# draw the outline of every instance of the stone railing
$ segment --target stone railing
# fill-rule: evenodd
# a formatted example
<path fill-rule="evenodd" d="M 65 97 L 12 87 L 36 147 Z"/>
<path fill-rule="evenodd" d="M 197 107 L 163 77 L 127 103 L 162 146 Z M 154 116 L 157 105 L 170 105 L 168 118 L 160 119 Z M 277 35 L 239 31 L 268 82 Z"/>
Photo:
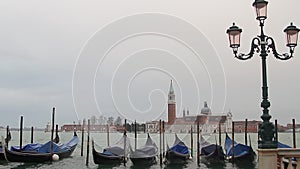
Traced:
<path fill-rule="evenodd" d="M 300 150 L 299 148 L 281 148 L 277 149 L 277 169 L 300 169 Z M 297 165 L 297 163 L 296 159 L 298 159 L 298 163 L 299 165 Z"/>
<path fill-rule="evenodd" d="M 280 148 L 276 149 L 258 149 L 258 169 L 300 169 L 300 149 L 298 148 Z M 298 159 L 298 166 L 296 159 Z"/>

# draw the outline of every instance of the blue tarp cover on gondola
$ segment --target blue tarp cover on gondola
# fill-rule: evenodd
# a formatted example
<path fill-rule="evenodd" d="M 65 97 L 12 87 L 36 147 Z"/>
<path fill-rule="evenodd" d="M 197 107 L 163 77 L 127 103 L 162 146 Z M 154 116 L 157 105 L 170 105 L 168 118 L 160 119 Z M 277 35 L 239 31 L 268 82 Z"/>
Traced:
<path fill-rule="evenodd" d="M 77 144 L 79 140 L 77 136 L 74 136 L 68 143 L 59 145 L 60 144 L 53 143 L 53 152 L 57 152 L 69 150 L 72 146 L 77 145 Z M 40 147 L 38 151 L 40 153 L 49 153 L 50 151 L 50 145 L 51 141 L 48 142 Z"/>
<path fill-rule="evenodd" d="M 170 149 L 176 152 L 183 154 L 189 154 L 189 150 L 187 146 L 180 140 L 176 134 L 175 135 L 175 141 L 173 145 Z"/>
<path fill-rule="evenodd" d="M 251 151 L 251 147 L 249 146 L 248 146 L 241 144 L 236 144 L 234 147 L 234 153 L 235 157 L 242 156 L 246 154 L 250 151 Z M 227 148 L 226 155 L 228 156 L 232 156 L 232 148 L 231 146 L 228 150 Z"/>
<path fill-rule="evenodd" d="M 217 147 L 218 148 L 220 147 L 215 145 L 216 144 L 211 144 L 209 145 L 208 145 L 204 147 L 201 148 L 201 155 L 207 155 L 215 151 Z"/>
<path fill-rule="evenodd" d="M 109 156 L 116 156 L 116 155 L 107 150 L 104 149 L 102 154 Z"/>
<path fill-rule="evenodd" d="M 234 141 L 234 156 L 237 157 L 242 156 L 250 152 L 252 148 L 249 146 L 242 144 L 240 144 Z M 226 135 L 225 146 L 226 156 L 232 156 L 232 139 L 231 139 L 227 136 Z"/>
<path fill-rule="evenodd" d="M 280 142 L 278 142 L 278 148 L 291 148 L 291 146 L 289 146 Z"/>
<path fill-rule="evenodd" d="M 33 144 L 28 144 L 24 146 L 22 146 L 22 150 L 25 151 L 38 151 L 38 150 L 42 145 L 43 144 L 35 143 Z M 11 151 L 20 151 L 20 146 L 11 146 Z"/>
<path fill-rule="evenodd" d="M 184 145 L 180 144 L 178 144 L 170 148 L 172 150 L 179 153 L 184 154 L 188 154 L 189 152 L 188 147 L 183 144 Z"/>
<path fill-rule="evenodd" d="M 24 146 L 23 145 L 22 151 L 35 151 L 39 153 L 50 153 L 50 145 L 51 141 L 48 142 L 44 144 L 28 144 Z M 77 144 L 79 140 L 77 136 L 74 136 L 68 143 L 64 144 L 59 144 L 53 143 L 53 151 L 54 153 L 57 152 L 69 150 L 71 147 Z M 11 146 L 11 150 L 14 151 L 20 151 L 20 147 L 18 146 Z"/>

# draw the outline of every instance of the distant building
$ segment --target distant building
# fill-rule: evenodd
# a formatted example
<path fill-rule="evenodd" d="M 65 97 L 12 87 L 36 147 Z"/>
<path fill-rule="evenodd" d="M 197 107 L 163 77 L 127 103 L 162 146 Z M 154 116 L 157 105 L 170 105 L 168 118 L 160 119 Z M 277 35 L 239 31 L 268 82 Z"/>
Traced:
<path fill-rule="evenodd" d="M 80 124 L 65 124 L 61 127 L 61 131 L 67 131 L 65 132 L 72 131 L 81 131 L 82 129 L 82 125 Z M 90 125 L 90 131 L 97 132 L 107 132 L 107 125 L 101 125 L 95 124 L 97 125 Z M 114 132 L 124 130 L 124 127 L 122 126 L 118 126 L 120 127 L 116 126 L 112 125 L 113 126 L 109 126 L 109 130 L 110 132 Z M 84 130 L 87 131 L 87 126 L 86 124 Z"/>
<path fill-rule="evenodd" d="M 61 131 L 81 131 L 82 127 L 82 125 L 80 124 L 63 124 L 65 125 L 61 126 Z"/>
<path fill-rule="evenodd" d="M 197 115 L 190 115 L 189 110 L 185 111 L 184 108 L 182 117 L 176 117 L 176 105 L 174 88 L 171 80 L 168 97 L 168 121 L 165 126 L 165 131 L 172 133 L 185 133 L 190 132 L 192 126 L 194 132 L 196 132 L 197 127 L 197 123 L 199 120 L 199 125 L 201 132 L 206 133 L 211 133 L 219 131 L 219 124 L 221 127 L 221 132 L 231 132 L 232 128 L 232 115 L 229 111 L 227 114 L 217 115 L 212 115 L 211 109 L 208 107 L 207 102 L 204 102 L 204 106 L 201 110 L 201 113 Z M 159 132 L 159 121 L 150 121 L 146 123 L 146 132 Z"/>
<path fill-rule="evenodd" d="M 293 129 L 293 124 L 287 124 L 287 128 L 289 129 Z M 295 124 L 295 128 L 300 128 L 300 124 Z"/>
<path fill-rule="evenodd" d="M 252 133 L 256 133 L 258 132 L 259 124 L 263 123 L 260 121 L 252 120 L 254 121 L 248 121 L 247 124 L 248 122 L 247 128 L 247 132 Z M 237 133 L 244 133 L 245 131 L 245 121 L 234 121 L 234 132 Z"/>
<path fill-rule="evenodd" d="M 277 128 L 278 132 L 284 132 L 288 130 L 288 127 L 286 126 L 282 126 L 284 125 L 277 124 Z"/>
<path fill-rule="evenodd" d="M 50 132 L 51 131 L 51 127 L 50 122 L 48 122 L 45 129 L 45 132 Z"/>

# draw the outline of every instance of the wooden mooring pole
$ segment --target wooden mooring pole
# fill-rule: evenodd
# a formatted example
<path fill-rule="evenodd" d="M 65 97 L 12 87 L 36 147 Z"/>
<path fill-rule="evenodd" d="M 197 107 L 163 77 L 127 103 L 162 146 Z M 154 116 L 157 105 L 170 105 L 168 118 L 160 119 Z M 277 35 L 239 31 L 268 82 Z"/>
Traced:
<path fill-rule="evenodd" d="M 165 122 L 163 119 L 162 124 L 162 149 L 163 147 L 162 155 L 164 159 L 165 156 Z"/>
<path fill-rule="evenodd" d="M 23 116 L 21 116 L 20 123 L 20 151 L 22 151 L 22 145 L 23 131 Z"/>
<path fill-rule="evenodd" d="M 89 163 L 89 150 L 90 136 L 90 119 L 88 119 L 88 123 L 87 130 L 88 134 L 87 132 L 88 136 L 87 134 L 87 147 L 86 160 L 86 164 L 88 167 Z"/>
<path fill-rule="evenodd" d="M 55 131 L 55 137 L 54 141 L 55 143 L 59 143 L 60 139 L 58 133 L 58 124 L 56 124 Z M 74 132 L 75 132 L 75 131 L 74 130 Z"/>
<path fill-rule="evenodd" d="M 83 156 L 84 146 L 84 137 L 85 123 L 86 123 L 85 119 L 83 119 L 83 123 L 81 127 L 81 132 L 82 136 L 81 141 L 81 156 Z"/>
<path fill-rule="evenodd" d="M 199 119 L 197 119 L 197 165 L 200 166 L 200 143 L 199 138 L 200 132 L 199 123 Z"/>
<path fill-rule="evenodd" d="M 52 158 L 53 150 L 53 144 L 54 130 L 54 126 L 55 112 L 55 107 L 53 107 L 52 112 L 52 124 L 51 128 L 52 126 L 51 133 L 51 139 L 50 150 L 51 156 Z"/>
<path fill-rule="evenodd" d="M 232 163 L 234 163 L 234 122 L 232 122 Z"/>
<path fill-rule="evenodd" d="M 275 119 L 275 141 L 278 141 L 278 132 L 277 119 Z"/>
<path fill-rule="evenodd" d="M 245 119 L 245 133 L 244 131 L 245 135 L 245 145 L 248 145 L 247 135 L 248 127 L 248 121 L 249 120 Z"/>
<path fill-rule="evenodd" d="M 10 139 L 11 141 L 11 134 L 9 128 L 9 127 L 7 124 L 6 131 L 6 135 L 5 142 L 7 147 L 10 147 L 8 146 Z"/>
<path fill-rule="evenodd" d="M 164 164 L 163 163 L 162 158 L 162 136 L 161 138 L 162 132 L 162 122 L 160 119 L 159 124 L 159 140 L 160 144 L 159 142 L 160 146 L 159 145 L 160 152 L 160 156 L 159 154 L 160 160 L 160 165 Z"/>
<path fill-rule="evenodd" d="M 219 144 L 221 147 L 221 131 L 222 133 L 221 128 L 221 123 L 219 121 Z"/>
<path fill-rule="evenodd" d="M 124 161 L 124 166 L 126 166 L 126 157 L 127 159 L 126 154 L 126 146 L 127 132 L 126 134 L 127 128 L 126 130 L 127 125 L 127 121 L 125 118 L 125 123 L 124 127 L 125 125 L 124 130 L 124 159 L 123 163 Z"/>
<path fill-rule="evenodd" d="M 135 143 L 135 152 L 137 148 L 137 126 L 136 119 L 134 125 L 134 129 Z"/>
<path fill-rule="evenodd" d="M 107 129 L 107 144 L 108 148 L 110 144 L 109 141 L 110 143 L 109 136 L 110 132 L 109 134 L 110 130 L 109 132 L 109 125 L 108 124 L 106 125 Z"/>
<path fill-rule="evenodd" d="M 32 125 L 31 130 L 31 145 L 33 142 L 33 137 L 34 131 L 34 127 Z"/>
<path fill-rule="evenodd" d="M 293 148 L 296 148 L 296 140 L 295 127 L 295 119 L 292 119 L 293 131 Z"/>
<path fill-rule="evenodd" d="M 191 144 L 191 157 L 193 157 L 193 129 L 192 124 L 190 130 Z"/>

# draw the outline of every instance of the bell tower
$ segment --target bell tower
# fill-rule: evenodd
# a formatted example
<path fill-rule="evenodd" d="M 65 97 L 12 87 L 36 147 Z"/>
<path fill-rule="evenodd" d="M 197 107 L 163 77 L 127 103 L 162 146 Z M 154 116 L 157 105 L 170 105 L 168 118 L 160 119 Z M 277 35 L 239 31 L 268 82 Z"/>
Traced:
<path fill-rule="evenodd" d="M 173 87 L 172 80 L 171 80 L 169 92 L 168 97 L 168 123 L 169 125 L 173 124 L 176 118 L 176 106 L 175 95 Z"/>

